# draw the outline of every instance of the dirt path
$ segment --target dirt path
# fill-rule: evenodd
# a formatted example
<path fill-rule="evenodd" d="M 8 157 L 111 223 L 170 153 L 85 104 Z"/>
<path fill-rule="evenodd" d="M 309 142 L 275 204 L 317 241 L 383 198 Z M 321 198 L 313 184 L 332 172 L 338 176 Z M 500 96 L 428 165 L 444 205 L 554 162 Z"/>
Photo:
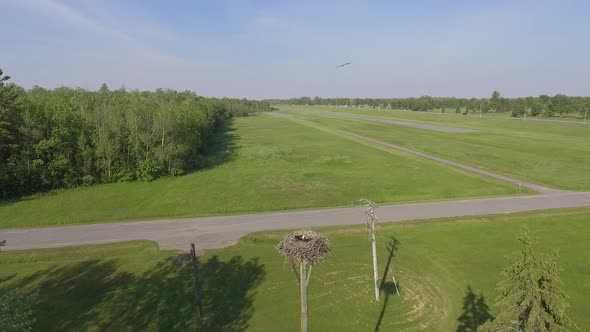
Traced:
<path fill-rule="evenodd" d="M 227 246 L 246 234 L 258 231 L 344 225 L 361 225 L 364 220 L 360 208 L 336 208 L 316 210 L 212 217 L 145 221 L 29 229 L 0 230 L 0 239 L 7 240 L 6 250 L 57 247 L 73 245 L 93 244 L 145 239 L 158 242 L 162 248 L 175 249 L 187 249 L 190 243 L 194 242 L 200 250 L 216 248 Z M 380 220 L 393 222 L 422 219 L 481 215 L 518 212 L 548 209 L 590 206 L 590 192 L 511 197 L 420 203 L 382 206 L 378 209 Z"/>

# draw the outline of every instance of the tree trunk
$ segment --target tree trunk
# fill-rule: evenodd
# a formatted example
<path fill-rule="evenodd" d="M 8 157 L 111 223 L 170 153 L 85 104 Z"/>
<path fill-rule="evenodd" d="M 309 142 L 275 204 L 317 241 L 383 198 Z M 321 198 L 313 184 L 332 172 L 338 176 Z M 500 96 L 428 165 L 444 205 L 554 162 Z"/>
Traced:
<path fill-rule="evenodd" d="M 111 162 L 110 157 L 107 162 L 107 167 L 108 177 L 108 181 L 111 182 L 111 166 L 112 160 Z"/>
<path fill-rule="evenodd" d="M 375 226 L 375 225 L 376 224 L 372 223 L 371 224 L 371 238 L 372 244 L 373 266 L 374 281 L 375 293 L 375 297 L 376 301 L 379 301 L 380 299 L 379 283 L 378 280 L 379 279 L 378 274 L 377 252 L 376 247 Z"/>
<path fill-rule="evenodd" d="M 301 332 L 308 332 L 308 315 L 307 294 L 307 287 L 308 283 L 307 278 L 308 277 L 307 272 L 307 262 L 300 262 L 300 287 L 301 309 Z"/>

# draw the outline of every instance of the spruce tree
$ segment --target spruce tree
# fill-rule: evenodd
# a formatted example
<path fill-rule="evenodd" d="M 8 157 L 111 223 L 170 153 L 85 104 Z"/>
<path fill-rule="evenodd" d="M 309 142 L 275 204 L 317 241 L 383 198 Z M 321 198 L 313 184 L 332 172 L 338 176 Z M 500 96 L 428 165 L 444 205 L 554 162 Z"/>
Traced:
<path fill-rule="evenodd" d="M 500 294 L 495 305 L 502 310 L 495 319 L 489 320 L 477 330 L 480 331 L 524 331 L 528 332 L 547 331 L 563 331 L 575 326 L 569 317 L 565 314 L 565 310 L 568 305 L 566 295 L 559 287 L 560 281 L 557 251 L 551 255 L 540 254 L 535 252 L 528 234 L 528 229 L 523 227 L 519 240 L 521 244 L 521 249 L 513 263 L 503 270 L 501 275 L 504 279 L 499 283 L 498 288 Z"/>

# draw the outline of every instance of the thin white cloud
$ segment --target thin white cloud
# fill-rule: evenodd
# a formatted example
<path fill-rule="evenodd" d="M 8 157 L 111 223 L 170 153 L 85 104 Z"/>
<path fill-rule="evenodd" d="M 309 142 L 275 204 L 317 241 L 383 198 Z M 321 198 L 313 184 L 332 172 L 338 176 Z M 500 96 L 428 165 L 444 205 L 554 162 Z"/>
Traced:
<path fill-rule="evenodd" d="M 121 32 L 102 25 L 83 15 L 72 8 L 60 2 L 52 0 L 19 0 L 17 1 L 12 1 L 13 4 L 19 5 L 33 11 L 41 13 L 52 18 L 68 24 L 78 29 L 88 31 L 107 36 L 119 38 L 129 41 L 133 41 L 130 37 Z"/>
<path fill-rule="evenodd" d="M 162 64 L 183 65 L 189 65 L 192 61 L 169 53 L 146 46 L 141 40 L 132 36 L 125 32 L 126 29 L 120 25 L 117 29 L 112 25 L 107 24 L 94 18 L 89 17 L 74 8 L 56 0 L 15 0 L 10 2 L 15 5 L 25 8 L 30 11 L 38 13 L 60 22 L 68 25 L 80 31 L 93 34 L 97 36 L 115 40 L 121 45 L 124 45 L 127 54 L 131 54 L 140 55 L 144 61 Z"/>

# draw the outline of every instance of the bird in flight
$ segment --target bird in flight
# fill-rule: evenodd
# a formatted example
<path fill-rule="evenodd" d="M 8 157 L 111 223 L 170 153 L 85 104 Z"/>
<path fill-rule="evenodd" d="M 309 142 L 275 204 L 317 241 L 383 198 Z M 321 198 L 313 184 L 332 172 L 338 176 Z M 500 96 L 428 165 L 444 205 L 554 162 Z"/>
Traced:
<path fill-rule="evenodd" d="M 342 64 L 336 67 L 337 68 L 343 67 L 352 64 L 349 62 Z"/>

